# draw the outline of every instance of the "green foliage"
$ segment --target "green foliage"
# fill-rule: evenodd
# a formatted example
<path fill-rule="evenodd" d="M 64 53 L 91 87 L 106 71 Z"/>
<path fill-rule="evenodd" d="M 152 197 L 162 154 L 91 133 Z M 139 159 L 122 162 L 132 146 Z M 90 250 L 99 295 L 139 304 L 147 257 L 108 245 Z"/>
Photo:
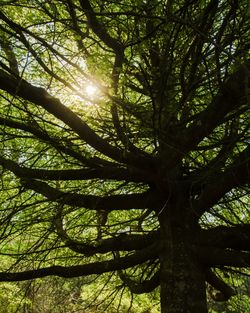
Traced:
<path fill-rule="evenodd" d="M 87 0 L 17 1 L 5 0 L 0 2 L 0 155 L 1 175 L 0 202 L 0 279 L 3 283 L 0 295 L 0 303 L 7 303 L 8 312 L 128 312 L 155 313 L 160 311 L 174 313 L 184 310 L 201 313 L 201 309 L 194 308 L 201 285 L 204 289 L 203 298 L 198 301 L 205 303 L 205 279 L 208 287 L 207 295 L 210 312 L 247 312 L 249 297 L 250 234 L 249 193 L 249 81 L 250 77 L 249 52 L 249 0 L 218 1 L 165 1 L 153 0 L 119 1 Z M 217 296 L 229 301 L 219 304 L 214 302 Z M 232 287 L 239 292 L 236 296 Z"/>

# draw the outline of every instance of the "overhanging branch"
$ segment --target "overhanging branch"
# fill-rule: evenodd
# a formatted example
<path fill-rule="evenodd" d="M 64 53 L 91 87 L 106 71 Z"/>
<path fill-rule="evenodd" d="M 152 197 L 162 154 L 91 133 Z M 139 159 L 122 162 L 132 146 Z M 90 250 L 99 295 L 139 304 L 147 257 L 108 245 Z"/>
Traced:
<path fill-rule="evenodd" d="M 201 261 L 206 265 L 210 267 L 226 266 L 241 267 L 245 268 L 250 267 L 250 252 L 234 251 L 236 250 L 227 249 L 223 249 L 212 247 L 198 247 L 197 250 L 198 255 Z"/>
<path fill-rule="evenodd" d="M 91 256 L 98 253 L 104 254 L 113 251 L 127 251 L 140 250 L 151 245 L 155 243 L 158 236 L 157 232 L 153 232 L 148 234 L 143 235 L 129 234 L 121 234 L 116 237 L 99 240 L 92 244 L 87 243 L 73 239 L 69 236 L 63 224 L 63 219 L 61 215 L 61 211 L 60 209 L 54 221 L 57 233 L 59 237 L 65 244 L 68 248 L 75 252 L 83 254 L 87 256 Z"/>
<path fill-rule="evenodd" d="M 55 266 L 32 270 L 20 272 L 0 272 L 0 281 L 22 281 L 45 277 L 48 276 L 56 276 L 68 278 L 84 276 L 95 274 L 101 274 L 107 272 L 125 269 L 141 264 L 149 260 L 153 259 L 157 257 L 159 250 L 159 246 L 154 245 L 139 251 L 129 256 L 123 257 L 116 259 L 107 261 L 99 262 L 95 262 L 87 264 L 74 266 L 65 267 L 61 266 Z"/>
<path fill-rule="evenodd" d="M 230 248 L 235 250 L 250 251 L 250 224 L 246 224 L 244 225 L 239 225 L 232 227 L 220 226 L 205 230 L 202 230 L 199 236 L 199 242 L 200 244 L 213 246 L 219 248 Z"/>
<path fill-rule="evenodd" d="M 47 132 L 40 129 L 30 124 L 26 124 L 22 122 L 8 118 L 6 118 L 0 117 L 0 125 L 3 125 L 4 127 L 8 127 L 12 129 L 17 129 L 32 134 L 37 139 L 49 144 L 57 150 L 57 151 L 65 153 L 65 154 L 70 156 L 79 161 L 83 164 L 95 167 L 106 165 L 110 165 L 111 162 L 101 159 L 97 157 L 85 157 L 80 153 L 74 150 L 67 146 L 62 142 L 60 138 L 56 138 L 48 134 Z"/>
<path fill-rule="evenodd" d="M 13 172 L 17 176 L 21 178 L 25 178 L 47 180 L 77 180 L 100 179 L 107 179 L 119 181 L 123 181 L 123 180 L 136 182 L 140 182 L 144 181 L 150 177 L 145 177 L 145 174 L 135 169 L 128 169 L 110 166 L 85 169 L 58 170 L 36 169 L 20 166 L 15 162 L 11 160 L 4 158 L 0 156 L 0 164 L 5 168 Z"/>
<path fill-rule="evenodd" d="M 57 202 L 58 203 L 76 207 L 84 207 L 88 209 L 95 210 L 105 210 L 109 211 L 114 210 L 122 210 L 137 209 L 154 208 L 157 204 L 159 202 L 151 191 L 147 191 L 143 193 L 127 194 L 120 195 L 104 196 L 86 195 L 74 193 L 67 192 L 63 192 L 57 189 L 50 186 L 44 182 L 36 180 L 27 179 L 23 179 L 21 184 L 25 187 L 45 196 L 48 200 Z"/>

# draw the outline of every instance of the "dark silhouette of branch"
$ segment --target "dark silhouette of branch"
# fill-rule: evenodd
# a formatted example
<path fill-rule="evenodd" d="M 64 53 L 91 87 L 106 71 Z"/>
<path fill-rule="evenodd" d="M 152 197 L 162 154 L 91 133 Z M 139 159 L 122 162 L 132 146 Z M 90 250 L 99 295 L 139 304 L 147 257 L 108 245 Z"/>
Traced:
<path fill-rule="evenodd" d="M 210 229 L 204 230 L 199 234 L 199 243 L 202 245 L 207 245 L 216 247 L 221 248 L 226 248 L 245 251 L 250 251 L 250 224 L 246 224 L 244 225 L 238 225 L 233 227 L 221 226 L 215 227 Z"/>
<path fill-rule="evenodd" d="M 224 171 L 219 174 L 212 176 L 210 180 L 208 180 L 198 200 L 194 201 L 193 207 L 198 211 L 202 213 L 207 210 L 208 210 L 224 196 L 228 192 L 232 189 L 250 183 L 250 146 L 240 153 L 232 165 L 228 166 Z"/>
<path fill-rule="evenodd" d="M 151 278 L 142 282 L 137 282 L 132 279 L 131 279 L 125 274 L 121 272 L 118 273 L 120 278 L 126 286 L 127 287 L 128 287 L 131 292 L 135 294 L 141 294 L 151 292 L 160 285 L 160 274 L 158 270 Z"/>
<path fill-rule="evenodd" d="M 211 270 L 210 269 L 206 271 L 206 279 L 209 284 L 214 288 L 219 291 L 213 297 L 214 300 L 217 301 L 226 301 L 231 298 L 231 297 L 236 295 L 236 291 L 228 285 Z"/>
<path fill-rule="evenodd" d="M 0 281 L 21 281 L 28 280 L 50 276 L 58 276 L 68 278 L 91 275 L 94 274 L 101 274 L 107 272 L 125 269 L 132 267 L 136 265 L 141 264 L 156 257 L 159 251 L 157 246 L 153 245 L 137 252 L 131 255 L 108 261 L 99 262 L 95 262 L 81 265 L 65 267 L 61 266 L 55 266 L 20 272 L 0 272 Z"/>
<path fill-rule="evenodd" d="M 45 89 L 34 86 L 22 79 L 18 80 L 10 77 L 8 74 L 1 70 L 0 73 L 0 89 L 4 90 L 15 96 L 19 96 L 34 103 L 35 104 L 42 107 L 74 130 L 79 136 L 83 140 L 89 144 L 97 150 L 115 160 L 144 168 L 149 166 L 148 161 L 145 162 L 145 157 L 141 158 L 132 154 L 128 154 L 121 151 L 115 147 L 111 146 L 108 142 L 97 135 L 81 118 L 68 108 L 62 104 L 60 100 L 50 95 Z"/>
<path fill-rule="evenodd" d="M 196 250 L 198 250 L 198 255 L 202 262 L 207 265 L 211 267 L 225 266 L 244 267 L 249 267 L 250 265 L 250 253 L 248 252 L 239 251 L 228 249 L 224 249 L 209 247 L 200 247 Z"/>
<path fill-rule="evenodd" d="M 0 156 L 0 164 L 7 169 L 11 171 L 16 175 L 21 178 L 25 178 L 47 180 L 77 180 L 100 179 L 121 180 L 121 181 L 125 180 L 137 182 L 143 182 L 147 181 L 148 177 L 142 172 L 133 168 L 131 170 L 123 168 L 109 166 L 103 167 L 84 169 L 57 170 L 37 169 L 30 168 L 23 166 L 19 166 L 16 162 L 7 159 Z"/>
<path fill-rule="evenodd" d="M 123 210 L 138 209 L 153 208 L 157 207 L 160 203 L 156 196 L 151 191 L 147 191 L 142 193 L 128 194 L 105 196 L 98 196 L 86 194 L 86 195 L 74 193 L 67 192 L 63 192 L 51 186 L 44 182 L 36 180 L 32 180 L 28 178 L 22 178 L 22 183 L 23 187 L 33 190 L 45 196 L 48 200 L 57 202 L 61 204 L 65 204 L 76 207 L 84 207 L 93 210 L 105 210 L 109 211 L 116 210 Z"/>

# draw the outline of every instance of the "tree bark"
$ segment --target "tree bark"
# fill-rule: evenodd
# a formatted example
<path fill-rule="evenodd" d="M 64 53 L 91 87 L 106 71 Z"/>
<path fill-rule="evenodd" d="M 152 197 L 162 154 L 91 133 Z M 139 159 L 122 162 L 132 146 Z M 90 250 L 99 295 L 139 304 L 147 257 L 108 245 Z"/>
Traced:
<path fill-rule="evenodd" d="M 167 208 L 160 214 L 159 219 L 161 227 L 161 234 L 162 246 L 160 258 L 161 270 L 160 274 L 161 298 L 161 313 L 207 313 L 206 291 L 205 280 L 205 271 L 202 265 L 196 256 L 193 248 L 192 239 L 195 235 L 195 230 L 189 226 L 187 221 L 179 217 L 179 221 L 182 220 L 182 223 L 176 222 L 178 219 L 173 218 L 173 212 L 166 212 L 171 208 Z"/>

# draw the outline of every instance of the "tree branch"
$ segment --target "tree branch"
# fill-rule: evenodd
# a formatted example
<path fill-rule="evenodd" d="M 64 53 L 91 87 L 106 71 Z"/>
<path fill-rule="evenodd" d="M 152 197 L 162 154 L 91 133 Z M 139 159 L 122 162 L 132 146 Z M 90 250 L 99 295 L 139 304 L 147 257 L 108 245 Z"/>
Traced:
<path fill-rule="evenodd" d="M 67 192 L 63 192 L 57 189 L 50 186 L 44 182 L 36 180 L 25 178 L 22 182 L 23 187 L 30 189 L 46 197 L 48 200 L 57 202 L 58 203 L 72 206 L 77 207 L 84 207 L 91 210 L 105 210 L 109 211 L 116 210 L 125 210 L 135 209 L 155 208 L 156 204 L 160 205 L 154 192 L 148 191 L 142 193 L 128 194 L 119 195 L 105 196 L 86 195 L 74 193 Z"/>
<path fill-rule="evenodd" d="M 126 181 L 141 182 L 150 181 L 150 178 L 143 173 L 134 169 L 128 169 L 108 166 L 95 168 L 85 169 L 56 170 L 38 169 L 34 169 L 22 166 L 20 166 L 15 162 L 11 160 L 4 158 L 0 156 L 0 164 L 5 168 L 13 172 L 17 176 L 21 178 L 25 178 L 47 180 L 77 180 L 100 179 L 107 179 L 119 181 L 128 180 Z"/>
<path fill-rule="evenodd" d="M 67 233 L 63 225 L 62 217 L 60 211 L 54 221 L 59 238 L 64 242 L 67 247 L 73 251 L 89 256 L 99 253 L 103 254 L 112 251 L 127 251 L 140 250 L 151 245 L 155 243 L 158 236 L 157 232 L 154 232 L 144 235 L 121 234 L 114 238 L 109 238 L 96 241 L 94 244 L 85 243 L 71 238 Z"/>
<path fill-rule="evenodd" d="M 95 274 L 101 274 L 107 272 L 126 269 L 137 265 L 153 259 L 157 257 L 159 251 L 159 247 L 155 245 L 152 245 L 129 256 L 123 257 L 116 259 L 107 261 L 99 262 L 95 262 L 87 264 L 80 265 L 67 267 L 59 266 L 55 266 L 33 270 L 12 273 L 8 272 L 0 272 L 0 281 L 22 281 L 45 277 L 48 276 L 56 276 L 68 278 L 84 276 Z"/>
<path fill-rule="evenodd" d="M 133 294 L 140 294 L 147 293 L 151 292 L 160 285 L 160 274 L 158 270 L 153 276 L 152 278 L 139 283 L 129 278 L 128 276 L 121 272 L 118 273 L 120 278 L 123 282 L 129 289 Z"/>
<path fill-rule="evenodd" d="M 250 253 L 248 252 L 237 251 L 228 249 L 222 249 L 214 247 L 197 247 L 198 256 L 202 262 L 203 263 L 208 266 L 211 267 L 225 266 L 242 267 L 247 268 L 245 267 L 250 267 Z"/>
<path fill-rule="evenodd" d="M 248 91 L 248 81 L 250 73 L 250 60 L 248 60 L 240 66 L 238 70 L 231 75 L 219 92 L 212 103 L 203 111 L 197 116 L 195 120 L 185 131 L 185 135 L 183 144 L 188 151 L 194 149 L 201 140 L 212 132 L 212 130 L 223 122 L 226 115 L 235 109 L 247 103 L 248 97 L 247 93 Z"/>
<path fill-rule="evenodd" d="M 201 112 L 196 116 L 190 126 L 178 130 L 178 137 L 173 144 L 175 151 L 169 159 L 168 162 L 168 166 L 173 166 L 176 164 L 189 152 L 196 149 L 198 144 L 214 130 L 219 125 L 223 123 L 225 116 L 237 108 L 239 108 L 248 102 L 248 82 L 250 74 L 250 60 L 248 60 L 237 69 L 238 70 L 233 73 L 221 88 L 218 94 L 210 104 Z"/>
<path fill-rule="evenodd" d="M 59 142 L 62 140 L 59 138 L 51 137 L 47 132 L 40 129 L 30 124 L 26 124 L 12 119 L 0 117 L 0 125 L 14 129 L 18 129 L 29 133 L 35 136 L 35 138 L 44 142 L 48 143 L 58 151 L 70 156 L 79 161 L 83 164 L 93 167 L 97 167 L 105 165 L 110 165 L 111 162 L 101 159 L 97 157 L 85 157 L 80 153 L 68 147 L 64 144 Z"/>
<path fill-rule="evenodd" d="M 97 19 L 89 1 L 87 0 L 79 0 L 80 4 L 88 20 L 89 25 L 93 31 L 99 38 L 100 39 L 117 54 L 123 54 L 124 52 L 124 47 L 121 42 L 110 36 L 105 28 Z"/>
<path fill-rule="evenodd" d="M 250 224 L 246 224 L 244 225 L 238 225 L 233 227 L 221 226 L 201 231 L 199 235 L 199 244 L 213 246 L 219 248 L 228 248 L 236 250 L 250 251 Z"/>
<path fill-rule="evenodd" d="M 215 301 L 225 301 L 229 300 L 232 296 L 236 295 L 236 291 L 228 285 L 213 272 L 212 271 L 211 269 L 210 269 L 206 271 L 206 281 L 214 288 L 220 292 L 218 293 L 213 297 Z"/>
<path fill-rule="evenodd" d="M 72 111 L 61 103 L 60 100 L 50 95 L 45 89 L 34 86 L 22 79 L 18 80 L 9 76 L 6 72 L 0 70 L 0 88 L 15 96 L 19 96 L 33 103 L 42 107 L 57 118 L 62 121 L 78 134 L 80 138 L 98 151 L 111 158 L 119 162 L 138 166 L 140 168 L 148 168 L 149 164 L 148 160 L 145 161 L 145 156 L 140 158 L 140 157 L 130 153 L 124 152 L 112 146 L 105 140 L 100 137 L 78 116 Z"/>
<path fill-rule="evenodd" d="M 9 64 L 9 67 L 12 73 L 15 75 L 19 76 L 19 71 L 17 59 L 12 46 L 8 39 L 1 33 L 1 37 L 3 37 L 4 38 L 0 38 L 0 46 L 2 46 L 3 51 L 4 51 Z"/>
<path fill-rule="evenodd" d="M 203 213 L 210 208 L 215 204 L 228 192 L 232 189 L 246 184 L 250 182 L 250 146 L 240 153 L 234 163 L 230 166 L 223 172 L 211 178 L 206 184 L 199 198 L 193 202 L 193 208 L 202 214 Z"/>

